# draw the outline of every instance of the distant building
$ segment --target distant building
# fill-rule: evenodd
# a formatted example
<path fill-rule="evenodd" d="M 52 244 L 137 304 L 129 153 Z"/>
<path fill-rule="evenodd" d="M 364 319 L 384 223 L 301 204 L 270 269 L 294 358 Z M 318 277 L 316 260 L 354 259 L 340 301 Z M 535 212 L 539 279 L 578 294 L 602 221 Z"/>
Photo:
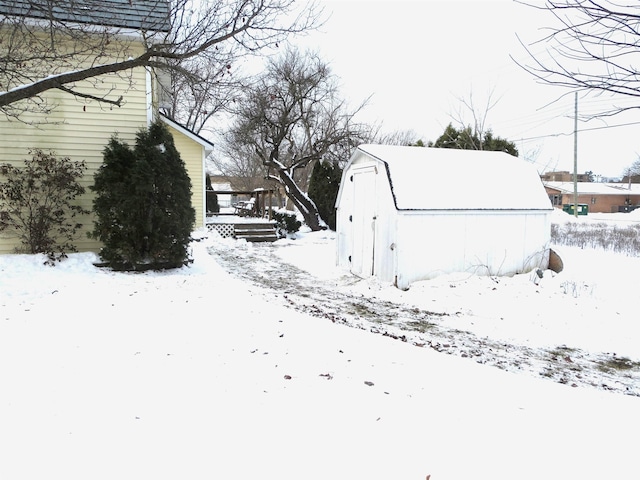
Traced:
<path fill-rule="evenodd" d="M 578 196 L 577 203 L 587 205 L 589 213 L 610 213 L 631 211 L 640 205 L 640 184 L 618 183 L 577 182 L 577 188 Z M 560 208 L 574 203 L 574 182 L 542 181 L 553 206 Z"/>
<path fill-rule="evenodd" d="M 634 175 L 628 176 L 630 175 L 625 175 L 622 179 L 622 183 L 627 183 L 625 184 L 632 183 L 640 183 L 640 175 Z"/>
<path fill-rule="evenodd" d="M 573 173 L 566 171 L 558 171 L 556 172 L 548 172 L 541 175 L 541 179 L 545 182 L 574 182 Z M 590 175 L 586 173 L 581 174 L 577 174 L 577 182 L 591 182 Z"/>

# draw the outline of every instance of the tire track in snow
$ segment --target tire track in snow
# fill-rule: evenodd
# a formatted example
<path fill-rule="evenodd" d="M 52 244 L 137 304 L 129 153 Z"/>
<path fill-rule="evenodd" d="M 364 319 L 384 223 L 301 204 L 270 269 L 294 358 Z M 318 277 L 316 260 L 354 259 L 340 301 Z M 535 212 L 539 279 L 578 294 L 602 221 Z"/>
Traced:
<path fill-rule="evenodd" d="M 447 328 L 445 321 L 447 314 L 422 310 L 416 307 L 358 295 L 343 288 L 360 280 L 354 277 L 345 277 L 343 283 L 319 279 L 281 259 L 275 252 L 277 248 L 287 248 L 271 243 L 246 243 L 224 240 L 209 248 L 209 252 L 229 273 L 258 287 L 268 302 L 277 301 L 295 310 L 409 343 L 419 347 L 431 348 L 439 352 L 459 356 L 512 372 L 523 372 L 575 387 L 591 387 L 640 397 L 640 365 L 633 363 L 626 365 L 612 354 L 601 353 L 596 354 L 565 346 L 548 349 L 511 344 L 476 335 L 470 332 Z"/>

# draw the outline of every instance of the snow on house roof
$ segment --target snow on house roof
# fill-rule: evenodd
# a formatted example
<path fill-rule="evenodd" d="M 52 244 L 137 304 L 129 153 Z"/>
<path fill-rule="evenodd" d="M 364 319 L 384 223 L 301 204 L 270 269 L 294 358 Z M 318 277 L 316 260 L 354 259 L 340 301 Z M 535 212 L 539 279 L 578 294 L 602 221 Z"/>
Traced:
<path fill-rule="evenodd" d="M 127 28 L 138 30 L 168 31 L 170 27 L 169 4 L 168 0 L 85 0 L 63 1 L 41 0 L 0 0 L 0 14 L 11 15 L 47 20 L 52 19 L 62 22 L 73 22 L 85 24 Z"/>
<path fill-rule="evenodd" d="M 359 155 L 365 154 L 381 161 L 386 165 L 397 210 L 457 210 L 461 209 L 484 210 L 553 210 L 538 173 L 533 165 L 503 152 L 466 150 L 403 146 L 366 144 L 359 146 L 351 161 L 357 161 Z"/>
<path fill-rule="evenodd" d="M 577 182 L 577 189 L 579 194 L 610 195 L 619 195 L 623 196 L 634 195 L 640 195 L 640 184 L 632 183 L 611 183 L 589 182 Z M 563 182 L 549 181 L 543 183 L 547 187 L 557 190 L 562 193 L 570 194 L 574 193 L 574 182 Z"/>
<path fill-rule="evenodd" d="M 189 138 L 199 144 L 203 147 L 205 152 L 205 156 L 210 154 L 214 148 L 214 144 L 208 140 L 189 129 L 166 116 L 167 115 L 160 114 L 159 117 L 162 121 L 173 128 Z"/>

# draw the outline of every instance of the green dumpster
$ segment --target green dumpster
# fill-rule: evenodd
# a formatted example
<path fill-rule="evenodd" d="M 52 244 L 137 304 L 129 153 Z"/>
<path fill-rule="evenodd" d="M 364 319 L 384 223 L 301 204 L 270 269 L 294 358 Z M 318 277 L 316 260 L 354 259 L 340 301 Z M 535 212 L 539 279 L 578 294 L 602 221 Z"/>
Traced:
<path fill-rule="evenodd" d="M 578 204 L 577 207 L 577 215 L 588 215 L 588 204 Z M 563 211 L 572 215 L 576 214 L 575 213 L 574 206 L 576 205 L 572 204 L 564 204 L 563 207 Z"/>

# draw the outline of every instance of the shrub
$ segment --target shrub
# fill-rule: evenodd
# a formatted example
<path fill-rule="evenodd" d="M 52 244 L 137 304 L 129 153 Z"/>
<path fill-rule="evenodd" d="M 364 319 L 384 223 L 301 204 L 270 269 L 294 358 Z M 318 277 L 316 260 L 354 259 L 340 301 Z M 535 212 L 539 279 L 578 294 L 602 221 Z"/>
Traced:
<path fill-rule="evenodd" d="M 24 167 L 20 168 L 7 163 L 0 165 L 0 173 L 5 179 L 0 184 L 0 231 L 8 231 L 17 235 L 23 248 L 15 250 L 33 254 L 42 253 L 47 255 L 51 261 L 66 257 L 67 252 L 77 251 L 73 241 L 82 225 L 74 219 L 79 215 L 89 215 L 89 211 L 74 203 L 77 197 L 85 193 L 85 188 L 78 183 L 87 168 L 85 162 L 72 161 L 67 157 L 58 158 L 54 152 L 45 152 L 40 149 L 33 149 L 28 152 L 32 158 L 24 160 Z"/>
<path fill-rule="evenodd" d="M 273 210 L 273 217 L 276 222 L 276 228 L 280 237 L 285 237 L 287 233 L 294 233 L 298 231 L 303 224 L 297 219 L 296 214 Z"/>
<path fill-rule="evenodd" d="M 315 203 L 321 218 L 328 226 L 332 230 L 336 231 L 336 214 L 335 205 L 342 175 L 342 169 L 336 164 L 318 161 L 314 166 L 310 180 L 308 192 L 309 196 Z"/>
<path fill-rule="evenodd" d="M 217 195 L 212 186 L 210 176 L 209 174 L 206 174 L 206 209 L 207 213 L 213 213 L 217 214 L 220 210 L 220 208 Z"/>
<path fill-rule="evenodd" d="M 551 225 L 551 242 L 557 245 L 575 246 L 583 249 L 588 248 L 599 249 L 622 253 L 632 256 L 636 256 L 640 255 L 640 227 L 636 225 L 624 226 L 612 225 L 605 223 L 585 223 L 568 222 L 562 225 L 554 224 Z"/>
<path fill-rule="evenodd" d="M 100 252 L 100 257 L 116 270 L 139 270 L 177 268 L 188 263 L 188 248 L 195 219 L 195 211 L 191 204 L 191 182 L 184 163 L 175 147 L 172 136 L 163 124 L 156 122 L 149 129 L 138 132 L 134 149 L 113 136 L 104 151 L 104 162 L 94 177 L 94 184 L 91 188 L 96 194 L 93 207 L 97 217 L 91 236 L 102 241 L 104 245 Z"/>

